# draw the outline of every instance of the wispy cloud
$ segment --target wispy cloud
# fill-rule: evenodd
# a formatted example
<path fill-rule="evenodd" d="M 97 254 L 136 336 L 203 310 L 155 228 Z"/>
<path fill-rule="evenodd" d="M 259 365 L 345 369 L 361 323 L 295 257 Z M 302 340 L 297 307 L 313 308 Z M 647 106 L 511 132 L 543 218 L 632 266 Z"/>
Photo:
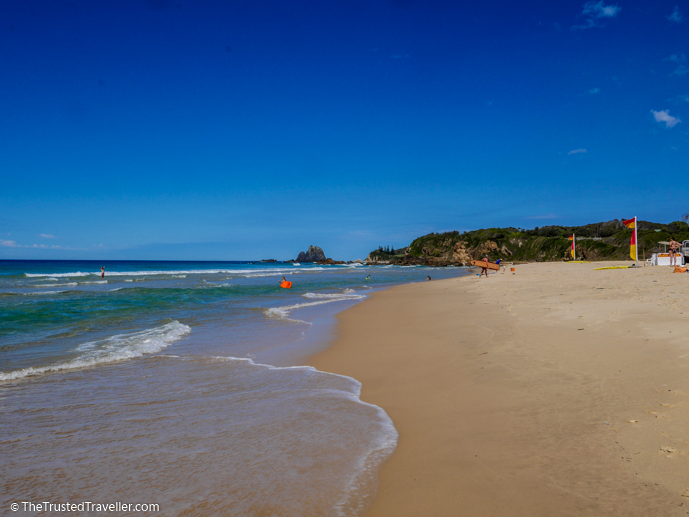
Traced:
<path fill-rule="evenodd" d="M 19 248 L 24 248 L 47 249 L 73 249 L 71 248 L 66 248 L 62 246 L 56 245 L 36 244 L 26 245 L 20 244 L 13 240 L 0 240 L 0 246 L 4 247 Z"/>
<path fill-rule="evenodd" d="M 684 102 L 689 102 L 689 94 L 685 94 L 683 95 L 679 95 L 673 98 L 669 99 L 670 102 L 677 104 L 686 103 Z"/>
<path fill-rule="evenodd" d="M 56 237 L 54 235 L 42 233 L 39 236 L 43 238 L 51 239 L 55 239 Z"/>
<path fill-rule="evenodd" d="M 526 217 L 526 219 L 534 220 L 547 219 L 555 219 L 559 218 L 559 216 L 555 214 L 549 213 L 551 214 L 538 215 L 534 216 Z"/>
<path fill-rule="evenodd" d="M 584 4 L 581 15 L 585 17 L 585 24 L 573 27 L 573 29 L 585 29 L 597 27 L 602 27 L 601 20 L 617 17 L 622 8 L 617 5 L 607 5 L 601 0 L 597 1 L 599 2 L 590 1 Z"/>
<path fill-rule="evenodd" d="M 674 10 L 673 11 L 670 15 L 666 17 L 669 21 L 677 23 L 681 23 L 683 20 L 683 16 L 680 12 L 678 6 L 675 6 Z"/>
<path fill-rule="evenodd" d="M 686 62 L 686 58 L 685 54 L 681 53 L 683 54 L 673 54 L 666 58 L 663 58 L 663 61 L 669 61 L 677 63 L 682 63 Z"/>
<path fill-rule="evenodd" d="M 581 149 L 575 149 L 568 152 L 568 155 L 581 154 L 587 153 L 587 150 L 583 148 L 579 148 Z"/>
<path fill-rule="evenodd" d="M 651 114 L 652 113 L 656 122 L 663 122 L 666 124 L 666 128 L 671 128 L 681 122 L 681 121 L 678 117 L 674 117 L 669 114 L 669 110 L 665 110 L 657 111 L 651 110 Z"/>
<path fill-rule="evenodd" d="M 600 92 L 600 88 L 598 87 L 596 87 L 589 90 L 588 91 L 589 94 L 593 95 L 601 93 Z"/>
<path fill-rule="evenodd" d="M 679 65 L 670 75 L 670 76 L 674 76 L 681 77 L 685 76 L 689 73 L 689 69 L 687 66 L 683 65 Z"/>

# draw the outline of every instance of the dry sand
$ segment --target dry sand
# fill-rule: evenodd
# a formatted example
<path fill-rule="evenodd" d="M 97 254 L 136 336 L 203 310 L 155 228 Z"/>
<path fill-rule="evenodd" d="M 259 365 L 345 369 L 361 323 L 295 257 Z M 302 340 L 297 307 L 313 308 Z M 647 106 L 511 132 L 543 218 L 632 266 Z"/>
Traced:
<path fill-rule="evenodd" d="M 339 315 L 337 342 L 309 361 L 319 369 L 351 376 L 363 382 L 362 399 L 385 408 L 401 434 L 396 452 L 381 469 L 379 491 L 368 516 L 552 516 L 571 515 L 676 516 L 689 514 L 689 298 L 689 274 L 673 274 L 669 267 L 593 271 L 604 264 L 542 263 L 516 266 L 516 274 L 499 273 L 480 279 L 476 276 L 399 286 L 379 293 Z"/>

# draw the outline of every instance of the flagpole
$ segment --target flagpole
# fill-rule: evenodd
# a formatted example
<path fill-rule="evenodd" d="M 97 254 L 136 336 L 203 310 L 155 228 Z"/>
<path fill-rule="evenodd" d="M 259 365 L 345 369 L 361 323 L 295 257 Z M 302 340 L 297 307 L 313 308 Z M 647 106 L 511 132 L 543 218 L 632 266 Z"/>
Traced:
<path fill-rule="evenodd" d="M 636 247 L 635 245 L 636 258 L 635 262 L 638 262 L 638 235 L 637 231 L 638 225 L 637 217 L 635 215 L 635 223 L 634 227 L 635 237 L 635 241 Z"/>
<path fill-rule="evenodd" d="M 575 238 L 575 234 L 573 234 L 573 260 L 576 261 L 576 249 L 575 242 L 576 242 Z"/>

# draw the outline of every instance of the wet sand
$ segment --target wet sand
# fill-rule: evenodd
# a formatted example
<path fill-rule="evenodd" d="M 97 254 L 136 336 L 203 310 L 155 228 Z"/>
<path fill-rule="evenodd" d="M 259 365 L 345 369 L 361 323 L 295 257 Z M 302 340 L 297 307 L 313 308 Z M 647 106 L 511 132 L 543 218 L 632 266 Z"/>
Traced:
<path fill-rule="evenodd" d="M 482 279 L 474 276 L 393 287 L 340 314 L 335 344 L 309 361 L 318 369 L 354 377 L 363 383 L 362 400 L 384 407 L 400 433 L 397 450 L 380 471 L 380 489 L 368 516 L 514 516 L 689 515 L 689 296 L 689 274 L 673 274 L 670 267 L 594 271 L 594 267 L 614 265 L 608 262 L 595 264 L 542 263 L 516 266 L 516 275 L 501 272 Z"/>

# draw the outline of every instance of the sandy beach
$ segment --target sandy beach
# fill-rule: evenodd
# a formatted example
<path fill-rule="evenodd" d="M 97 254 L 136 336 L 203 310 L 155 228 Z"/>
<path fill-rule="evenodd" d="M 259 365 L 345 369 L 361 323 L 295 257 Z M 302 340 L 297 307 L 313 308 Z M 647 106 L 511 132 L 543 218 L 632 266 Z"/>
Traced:
<path fill-rule="evenodd" d="M 516 266 L 516 274 L 499 272 L 486 279 L 474 276 L 399 286 L 374 294 L 370 299 L 340 314 L 335 344 L 309 361 L 318 369 L 354 377 L 363 383 L 362 399 L 386 409 L 400 434 L 397 451 L 381 470 L 379 492 L 368 512 L 372 516 L 489 516 L 618 515 L 689 515 L 689 303 L 683 298 L 689 278 L 664 267 L 594 271 L 595 267 L 615 265 L 608 263 L 541 263 Z"/>

